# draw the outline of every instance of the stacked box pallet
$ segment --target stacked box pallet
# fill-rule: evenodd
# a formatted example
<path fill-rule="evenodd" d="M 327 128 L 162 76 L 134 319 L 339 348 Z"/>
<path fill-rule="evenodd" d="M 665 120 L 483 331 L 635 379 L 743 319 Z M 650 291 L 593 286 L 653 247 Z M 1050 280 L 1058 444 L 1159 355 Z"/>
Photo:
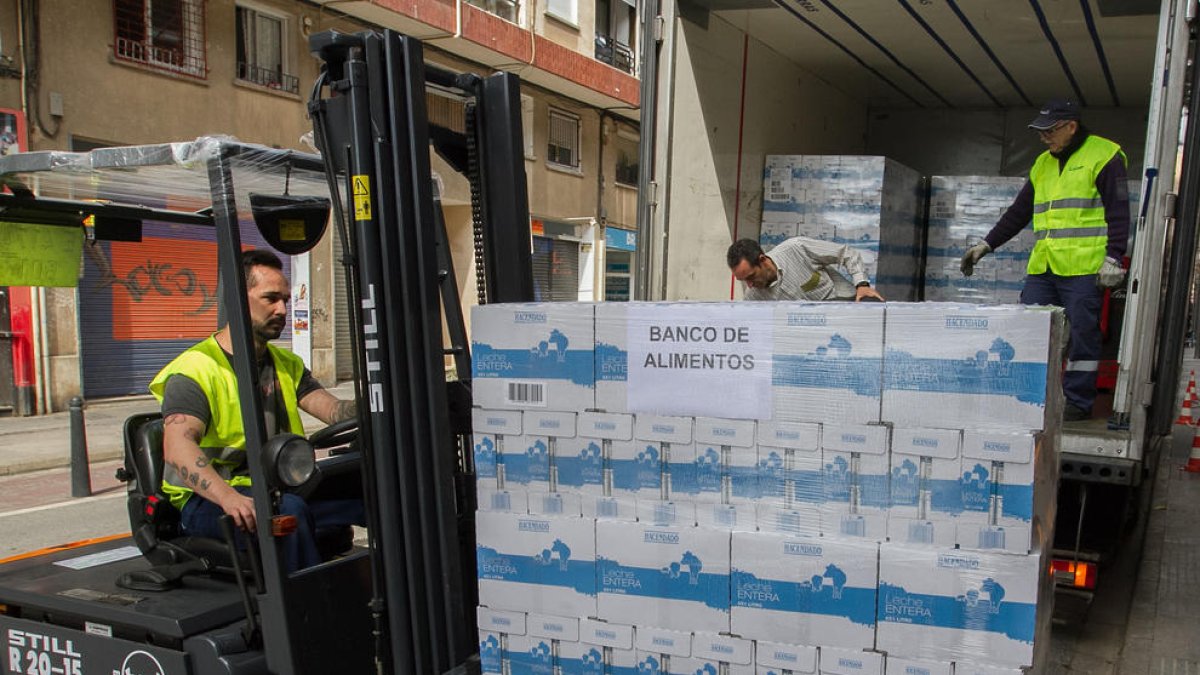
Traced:
<path fill-rule="evenodd" d="M 917 301 L 920 288 L 920 268 L 924 245 L 924 184 L 920 173 L 886 157 L 872 156 L 768 155 L 765 162 L 760 243 L 768 250 L 787 238 L 801 236 L 850 245 L 862 254 L 872 281 L 889 300 Z"/>
<path fill-rule="evenodd" d="M 970 278 L 961 274 L 961 259 L 967 249 L 982 242 L 1018 194 L 1026 179 L 1015 177 L 955 176 L 934 176 L 929 179 L 930 190 L 926 260 L 924 274 L 924 300 L 929 301 L 963 302 L 990 305 L 1019 303 L 1030 254 L 1037 239 L 1032 228 L 1027 226 L 1015 237 L 981 261 Z M 1131 242 L 1140 206 L 1140 180 L 1129 180 L 1128 185 L 1131 220 L 1130 236 Z"/>
<path fill-rule="evenodd" d="M 480 509 L 476 520 L 480 650 L 485 672 L 547 672 L 740 673 L 1020 672 L 1041 661 L 1049 626 L 1050 580 L 1044 560 L 1053 521 L 1056 420 L 1061 413 L 1056 364 L 1062 341 L 1062 312 L 1041 309 L 940 304 L 766 303 L 616 303 L 484 306 L 474 312 L 476 398 L 474 447 Z"/>

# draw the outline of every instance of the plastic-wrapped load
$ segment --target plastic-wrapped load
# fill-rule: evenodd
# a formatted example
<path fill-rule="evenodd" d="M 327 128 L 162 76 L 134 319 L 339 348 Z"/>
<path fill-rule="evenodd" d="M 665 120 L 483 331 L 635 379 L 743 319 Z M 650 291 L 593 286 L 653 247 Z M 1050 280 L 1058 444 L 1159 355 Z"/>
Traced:
<path fill-rule="evenodd" d="M 1041 602 L 1047 585 L 1054 584 L 1041 553 L 1027 555 L 915 546 L 887 543 L 880 546 L 878 606 L 876 647 L 890 655 L 946 662 L 970 658 L 977 662 L 1013 667 L 1025 667 L 1033 664 L 1035 643 L 1049 640 L 1050 604 Z"/>
<path fill-rule="evenodd" d="M 923 257 L 924 181 L 918 172 L 883 156 L 768 155 L 765 162 L 763 185 L 763 206 L 760 243 L 768 250 L 787 238 L 801 236 L 850 245 L 861 253 L 873 283 L 888 300 L 913 301 L 918 299 L 920 283 L 920 264 Z"/>
<path fill-rule="evenodd" d="M 883 420 L 901 426 L 966 429 L 1001 428 L 1038 431 L 1061 418 L 1061 391 L 1059 362 L 1064 342 L 1064 319 L 1061 311 L 1047 308 L 1003 306 L 989 307 L 943 303 L 887 304 L 887 311 L 883 385 Z"/>
<path fill-rule="evenodd" d="M 1018 303 L 1029 255 L 1036 240 L 1031 227 L 1027 227 L 978 265 L 971 277 L 965 277 L 960 270 L 961 258 L 970 247 L 982 242 L 1021 189 L 1025 179 L 1014 177 L 957 176 L 932 176 L 930 180 L 930 193 L 924 287 L 924 300 L 994 304 Z"/>
<path fill-rule="evenodd" d="M 492 409 L 530 409 L 575 412 L 595 407 L 594 305 L 581 303 L 482 304 L 472 309 L 472 393 L 474 406 Z"/>

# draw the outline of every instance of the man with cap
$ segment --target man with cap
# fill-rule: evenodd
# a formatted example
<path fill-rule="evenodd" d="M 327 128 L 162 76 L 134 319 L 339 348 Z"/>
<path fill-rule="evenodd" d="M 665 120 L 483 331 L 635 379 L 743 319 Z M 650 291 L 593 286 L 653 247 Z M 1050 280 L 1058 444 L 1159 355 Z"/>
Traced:
<path fill-rule="evenodd" d="M 1063 383 L 1066 404 L 1064 421 L 1089 419 L 1095 398 L 1101 343 L 1099 324 L 1103 288 L 1117 288 L 1124 280 L 1125 272 L 1120 264 L 1126 248 L 1130 222 L 1125 155 L 1118 144 L 1089 132 L 1083 124 L 1075 101 L 1056 99 L 1047 103 L 1029 125 L 1048 148 L 1036 159 L 1018 196 L 983 240 L 966 252 L 961 261 L 961 273 L 970 276 L 979 260 L 1020 232 L 1031 219 L 1037 239 L 1027 265 L 1027 277 L 1020 297 L 1023 304 L 1063 306 L 1070 325 L 1068 357 Z"/>

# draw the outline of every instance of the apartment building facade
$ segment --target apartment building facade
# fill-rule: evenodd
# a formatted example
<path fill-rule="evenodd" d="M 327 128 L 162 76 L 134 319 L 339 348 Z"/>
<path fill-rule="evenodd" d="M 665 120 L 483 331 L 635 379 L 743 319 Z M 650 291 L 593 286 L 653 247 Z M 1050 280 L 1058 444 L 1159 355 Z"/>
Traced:
<path fill-rule="evenodd" d="M 326 29 L 391 28 L 423 39 L 428 62 L 460 72 L 515 71 L 522 79 L 522 113 L 537 292 L 545 300 L 628 298 L 636 215 L 638 86 L 634 74 L 634 7 L 626 0 L 369 0 L 351 3 L 267 0 L 0 0 L 0 128 L 0 150 L 85 151 L 100 147 L 185 141 L 208 135 L 232 136 L 244 142 L 311 151 L 300 138 L 310 129 L 304 107 L 319 66 L 307 51 L 307 36 Z M 159 224 L 145 223 L 141 242 L 89 242 L 78 288 L 8 288 L 6 297 L 19 359 L 29 359 L 27 382 L 0 383 L 0 405 L 24 414 L 64 409 L 72 396 L 95 398 L 145 393 L 148 380 L 169 358 L 215 329 L 215 246 L 210 235 L 178 232 Z M 352 375 L 352 350 L 338 242 L 329 237 L 306 257 L 285 260 L 289 271 L 308 278 L 305 293 L 310 304 L 303 351 L 316 377 L 329 384 Z M 435 155 L 432 164 L 442 186 L 444 210 L 465 309 L 475 298 L 469 190 L 466 181 Z M 432 89 L 427 97 L 430 121 L 450 126 L 461 124 L 462 101 Z M 33 408 L 20 394 L 23 386 L 32 389 Z M 175 206 L 169 194 L 159 206 Z"/>

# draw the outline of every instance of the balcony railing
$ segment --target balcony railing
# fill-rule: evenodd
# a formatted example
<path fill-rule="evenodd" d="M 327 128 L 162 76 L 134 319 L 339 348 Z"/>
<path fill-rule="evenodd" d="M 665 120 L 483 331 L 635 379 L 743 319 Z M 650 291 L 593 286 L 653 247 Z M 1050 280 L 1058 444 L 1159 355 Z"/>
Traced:
<path fill-rule="evenodd" d="M 634 67 L 633 53 L 629 46 L 607 36 L 597 35 L 595 39 L 595 56 L 597 60 L 629 73 L 633 73 Z"/>
<path fill-rule="evenodd" d="M 238 72 L 237 78 L 264 87 L 279 90 L 294 94 L 299 94 L 299 81 L 297 77 L 272 69 L 268 69 L 240 62 L 237 64 Z"/>

